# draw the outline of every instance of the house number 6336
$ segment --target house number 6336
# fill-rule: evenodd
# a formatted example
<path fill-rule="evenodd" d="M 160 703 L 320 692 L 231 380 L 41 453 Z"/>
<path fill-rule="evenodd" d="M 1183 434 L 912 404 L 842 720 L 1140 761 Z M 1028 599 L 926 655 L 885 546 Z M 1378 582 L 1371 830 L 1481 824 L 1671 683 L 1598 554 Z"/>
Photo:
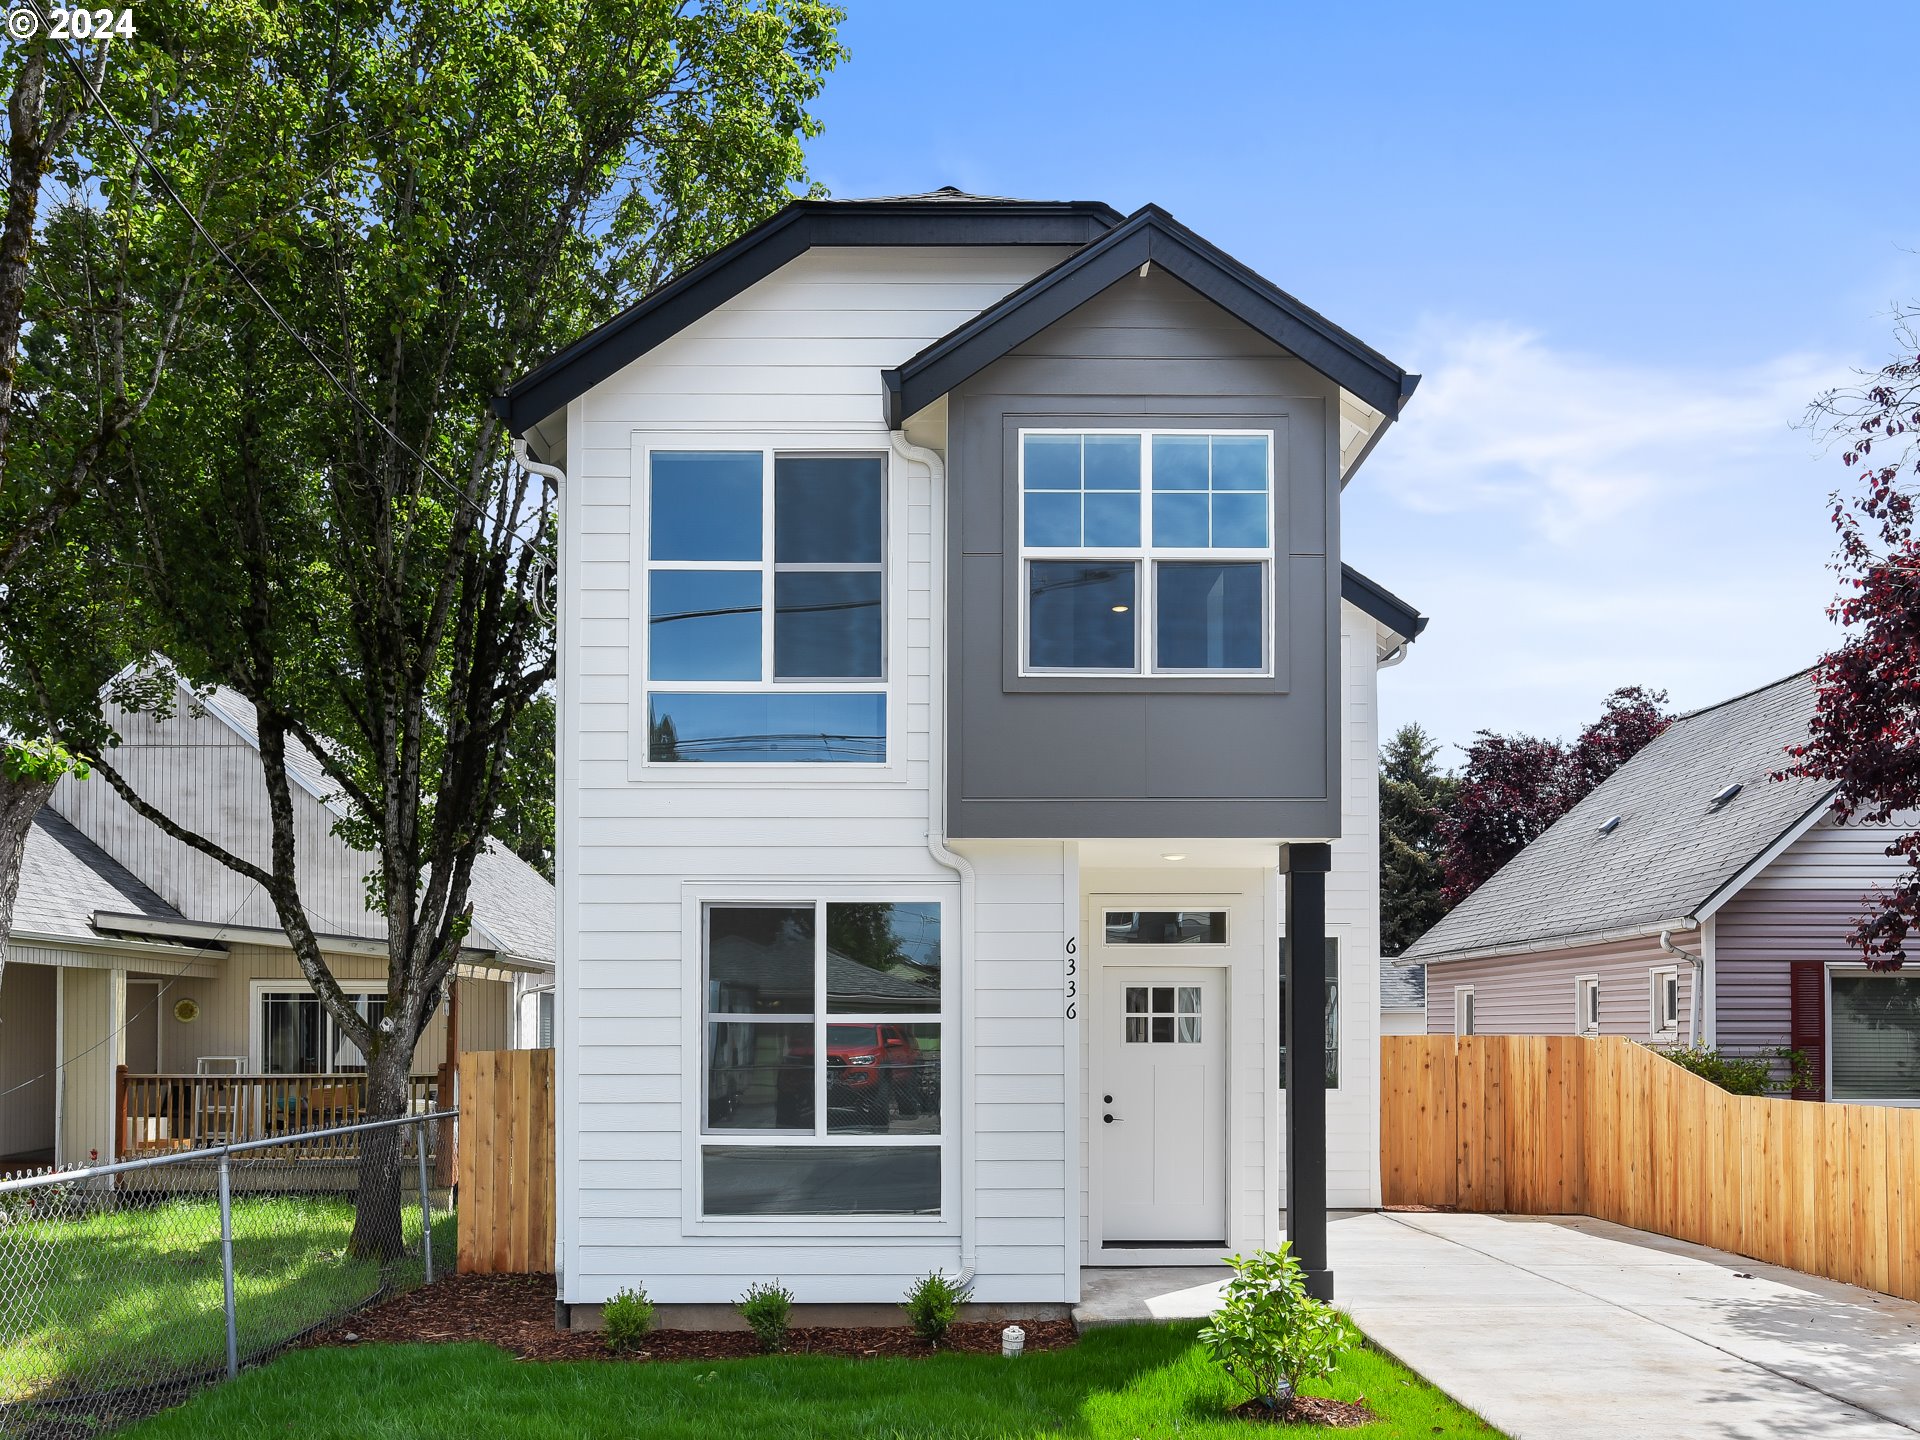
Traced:
<path fill-rule="evenodd" d="M 1065 951 L 1065 1018 L 1072 1020 L 1077 1019 L 1077 937 L 1069 937 L 1066 942 Z"/>

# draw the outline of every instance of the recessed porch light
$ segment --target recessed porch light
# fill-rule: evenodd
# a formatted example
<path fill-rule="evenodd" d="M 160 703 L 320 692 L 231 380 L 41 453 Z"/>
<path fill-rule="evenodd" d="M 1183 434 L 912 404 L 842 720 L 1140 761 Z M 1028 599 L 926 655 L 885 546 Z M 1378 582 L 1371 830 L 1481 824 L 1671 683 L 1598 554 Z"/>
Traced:
<path fill-rule="evenodd" d="M 1162 853 L 1161 859 L 1168 861 L 1182 861 L 1188 858 L 1186 853 Z"/>
<path fill-rule="evenodd" d="M 1120 614 L 1127 613 L 1130 607 L 1124 604 L 1116 604 L 1111 607 L 1113 613 Z"/>

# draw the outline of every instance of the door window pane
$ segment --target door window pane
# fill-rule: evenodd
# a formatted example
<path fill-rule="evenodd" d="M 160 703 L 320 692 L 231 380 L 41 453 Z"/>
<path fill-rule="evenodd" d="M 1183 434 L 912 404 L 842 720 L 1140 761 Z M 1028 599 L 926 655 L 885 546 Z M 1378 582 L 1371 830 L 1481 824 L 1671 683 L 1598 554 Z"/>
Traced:
<path fill-rule="evenodd" d="M 759 561 L 762 557 L 762 455 L 758 452 L 653 452 L 650 465 L 649 552 L 653 560 L 708 560 Z"/>
<path fill-rule="evenodd" d="M 940 1151 L 936 1145 L 871 1147 L 707 1146 L 703 1151 L 704 1213 L 713 1216 L 805 1215 L 893 1215 L 938 1214 L 940 1207 Z"/>
<path fill-rule="evenodd" d="M 1107 911 L 1104 918 L 1105 941 L 1109 944 L 1225 944 L 1227 911 L 1169 911 L 1165 912 Z"/>
<path fill-rule="evenodd" d="M 879 570 L 779 572 L 775 577 L 775 675 L 780 678 L 879 678 L 882 673 L 882 576 Z"/>
<path fill-rule="evenodd" d="M 814 1010 L 815 909 L 808 907 L 713 907 L 708 911 L 707 964 L 708 1010 L 714 1014 L 767 1014 L 810 1015 Z"/>
<path fill-rule="evenodd" d="M 940 906 L 936 903 L 830 903 L 827 907 L 827 1009 L 830 1014 L 891 1013 L 937 1013 L 940 1007 L 941 973 Z"/>
<path fill-rule="evenodd" d="M 936 1024 L 875 1023 L 827 1025 L 827 1127 L 829 1134 L 939 1134 L 939 1097 L 940 1026 Z"/>
<path fill-rule="evenodd" d="M 321 1072 L 322 1038 L 322 1009 L 318 997 L 311 993 L 266 993 L 262 997 L 262 1064 L 266 1074 L 313 1074 Z"/>
<path fill-rule="evenodd" d="M 1163 669 L 1194 670 L 1252 670 L 1260 668 L 1263 615 L 1262 579 L 1265 567 L 1258 563 L 1161 563 L 1156 568 L 1156 665 Z"/>
<path fill-rule="evenodd" d="M 649 758 L 656 763 L 879 763 L 885 760 L 885 695 L 875 694 L 807 694 L 803 693 L 685 694 L 654 692 L 649 702 Z"/>
<path fill-rule="evenodd" d="M 811 1132 L 814 1125 L 813 1024 L 726 1022 L 707 1025 L 707 1127 L 714 1130 L 791 1130 Z"/>
<path fill-rule="evenodd" d="M 1029 665 L 1039 669 L 1089 669 L 1129 671 L 1135 668 L 1136 568 L 1131 564 L 1060 561 L 1032 561 L 1029 567 Z"/>
<path fill-rule="evenodd" d="M 1920 1100 L 1920 976 L 1833 975 L 1832 980 L 1832 1032 L 1831 1036 L 1833 1100 Z"/>
<path fill-rule="evenodd" d="M 761 575 L 756 571 L 703 571 L 655 570 L 649 576 L 648 674 L 656 680 L 759 680 L 761 671 Z"/>

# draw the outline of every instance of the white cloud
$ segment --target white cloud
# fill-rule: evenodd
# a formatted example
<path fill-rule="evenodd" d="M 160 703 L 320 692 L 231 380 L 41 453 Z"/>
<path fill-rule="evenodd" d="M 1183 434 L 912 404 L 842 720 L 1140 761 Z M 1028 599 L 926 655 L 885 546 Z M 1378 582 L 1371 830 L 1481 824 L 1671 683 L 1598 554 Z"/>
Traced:
<path fill-rule="evenodd" d="M 1538 333 L 1497 323 L 1453 324 L 1427 322 L 1397 352 L 1419 356 L 1427 373 L 1396 434 L 1384 446 L 1368 482 L 1387 486 L 1406 506 L 1432 514 L 1490 507 L 1524 519 L 1537 535 L 1557 545 L 1582 543 L 1595 526 L 1665 506 L 1678 494 L 1712 489 L 1751 475 L 1754 465 L 1809 457 L 1811 440 L 1792 426 L 1816 392 L 1846 376 L 1846 366 L 1829 358 L 1791 354 L 1739 369 L 1693 371 L 1627 364 L 1552 346 Z"/>

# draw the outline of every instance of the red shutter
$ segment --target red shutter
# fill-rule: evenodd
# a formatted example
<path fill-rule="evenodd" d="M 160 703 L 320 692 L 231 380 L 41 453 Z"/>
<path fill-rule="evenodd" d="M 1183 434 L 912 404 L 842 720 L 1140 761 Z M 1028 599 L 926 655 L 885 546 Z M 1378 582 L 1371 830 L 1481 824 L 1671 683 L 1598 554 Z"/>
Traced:
<path fill-rule="evenodd" d="M 1791 1000 L 1790 1045 L 1805 1055 L 1811 1064 L 1814 1079 L 1809 1087 L 1794 1089 L 1793 1099 L 1825 1100 L 1826 1046 L 1826 967 L 1824 961 L 1790 961 L 1790 992 Z"/>

